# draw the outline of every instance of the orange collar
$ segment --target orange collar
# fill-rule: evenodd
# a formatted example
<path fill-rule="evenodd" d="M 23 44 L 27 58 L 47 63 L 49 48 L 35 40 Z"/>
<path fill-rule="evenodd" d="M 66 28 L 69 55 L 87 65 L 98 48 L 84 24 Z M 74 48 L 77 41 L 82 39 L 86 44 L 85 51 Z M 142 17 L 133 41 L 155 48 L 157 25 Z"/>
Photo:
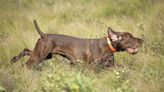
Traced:
<path fill-rule="evenodd" d="M 111 41 L 109 38 L 110 37 L 106 37 L 108 45 L 108 46 L 113 53 L 117 50 L 112 46 Z"/>

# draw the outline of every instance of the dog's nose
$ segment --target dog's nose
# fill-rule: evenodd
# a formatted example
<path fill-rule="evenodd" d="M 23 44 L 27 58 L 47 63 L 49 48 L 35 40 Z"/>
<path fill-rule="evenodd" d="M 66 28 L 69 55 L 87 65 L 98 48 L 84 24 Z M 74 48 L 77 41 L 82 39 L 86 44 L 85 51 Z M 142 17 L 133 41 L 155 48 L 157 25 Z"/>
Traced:
<path fill-rule="evenodd" d="M 140 42 L 141 45 L 143 42 L 143 40 L 141 38 L 139 42 Z"/>

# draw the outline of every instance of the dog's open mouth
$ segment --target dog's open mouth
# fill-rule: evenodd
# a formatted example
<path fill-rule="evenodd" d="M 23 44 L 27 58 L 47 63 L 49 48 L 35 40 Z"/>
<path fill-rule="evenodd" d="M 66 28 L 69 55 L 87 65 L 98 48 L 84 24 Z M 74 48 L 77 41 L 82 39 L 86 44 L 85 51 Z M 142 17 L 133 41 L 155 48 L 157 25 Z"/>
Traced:
<path fill-rule="evenodd" d="M 137 48 L 127 48 L 127 51 L 131 54 L 136 54 L 137 52 Z"/>

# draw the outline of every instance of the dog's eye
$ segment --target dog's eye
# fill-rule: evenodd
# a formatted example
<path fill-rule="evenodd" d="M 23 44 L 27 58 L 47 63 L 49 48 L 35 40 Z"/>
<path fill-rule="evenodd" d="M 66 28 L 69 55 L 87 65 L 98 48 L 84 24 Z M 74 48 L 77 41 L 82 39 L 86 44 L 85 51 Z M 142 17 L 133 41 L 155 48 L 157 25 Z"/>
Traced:
<path fill-rule="evenodd" d="M 117 39 L 120 40 L 123 38 L 121 36 L 117 36 Z"/>

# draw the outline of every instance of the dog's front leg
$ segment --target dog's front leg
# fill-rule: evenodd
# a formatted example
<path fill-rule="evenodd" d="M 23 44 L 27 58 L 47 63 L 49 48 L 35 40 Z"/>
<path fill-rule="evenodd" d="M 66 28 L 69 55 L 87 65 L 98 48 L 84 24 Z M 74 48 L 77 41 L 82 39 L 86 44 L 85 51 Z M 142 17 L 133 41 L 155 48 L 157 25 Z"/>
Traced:
<path fill-rule="evenodd" d="M 107 67 L 112 67 L 116 65 L 116 64 L 114 60 L 114 54 L 108 54 L 110 55 L 106 55 L 103 59 L 102 57 L 101 62 L 100 64 Z"/>

